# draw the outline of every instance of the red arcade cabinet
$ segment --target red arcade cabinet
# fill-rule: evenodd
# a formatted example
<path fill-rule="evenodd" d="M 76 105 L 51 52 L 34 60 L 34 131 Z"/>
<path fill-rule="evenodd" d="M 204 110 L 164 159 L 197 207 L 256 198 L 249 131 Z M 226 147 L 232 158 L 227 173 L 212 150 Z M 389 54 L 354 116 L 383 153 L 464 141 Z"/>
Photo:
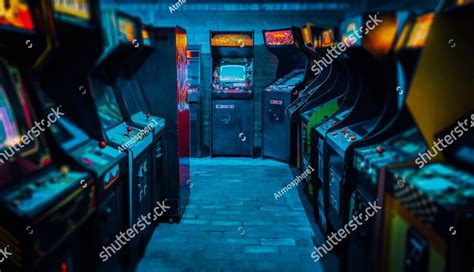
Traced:
<path fill-rule="evenodd" d="M 180 27 L 167 27 L 163 28 L 153 28 L 153 34 L 156 44 L 156 49 L 144 64 L 149 71 L 137 74 L 137 78 L 143 92 L 144 97 L 151 114 L 165 119 L 167 124 L 164 131 L 165 151 L 166 156 L 165 165 L 165 197 L 171 208 L 165 215 L 171 221 L 175 219 L 180 220 L 189 199 L 189 181 L 190 177 L 189 166 L 190 111 L 188 99 L 187 74 L 187 48 L 186 31 Z M 159 86 L 156 88 L 150 88 L 145 86 Z"/>

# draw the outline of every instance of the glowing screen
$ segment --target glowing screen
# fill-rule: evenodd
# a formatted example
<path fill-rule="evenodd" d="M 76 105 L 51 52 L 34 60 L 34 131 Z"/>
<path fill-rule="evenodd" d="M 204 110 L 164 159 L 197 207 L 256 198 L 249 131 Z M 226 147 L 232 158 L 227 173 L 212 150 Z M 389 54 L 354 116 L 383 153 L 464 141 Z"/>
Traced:
<path fill-rule="evenodd" d="M 359 30 L 362 23 L 362 19 L 360 18 L 356 18 L 349 21 L 343 22 L 341 26 L 342 34 L 341 40 L 348 46 L 360 46 L 362 45 L 362 41 L 356 34 Z"/>
<path fill-rule="evenodd" d="M 245 82 L 246 76 L 246 71 L 245 66 L 241 65 L 225 65 L 220 67 L 220 75 L 219 77 L 221 82 Z"/>
<path fill-rule="evenodd" d="M 422 47 L 425 45 L 429 32 L 434 17 L 434 13 L 428 13 L 430 14 L 423 15 L 416 19 L 414 26 L 410 35 L 407 42 L 406 47 L 413 48 L 417 48 Z"/>
<path fill-rule="evenodd" d="M 143 43 L 146 45 L 151 46 L 151 42 L 150 37 L 148 30 L 144 29 L 142 29 L 142 33 Z"/>
<path fill-rule="evenodd" d="M 133 21 L 129 19 L 122 16 L 118 16 L 118 22 L 117 20 L 118 26 L 119 36 L 119 40 L 124 42 L 128 41 L 129 42 L 133 42 L 136 38 L 135 29 L 135 25 Z"/>
<path fill-rule="evenodd" d="M 54 10 L 57 12 L 76 17 L 83 19 L 88 20 L 90 19 L 90 15 L 89 4 L 88 0 L 54 0 Z"/>
<path fill-rule="evenodd" d="M 335 42 L 333 30 L 329 29 L 322 32 L 321 44 L 321 47 L 327 47 L 332 46 Z"/>
<path fill-rule="evenodd" d="M 265 43 L 269 46 L 275 46 L 290 45 L 294 44 L 294 40 L 292 30 L 284 30 L 280 31 L 277 31 L 265 32 Z"/>
<path fill-rule="evenodd" d="M 33 30 L 34 28 L 30 8 L 27 2 L 23 0 L 0 0 L 0 25 L 5 25 L 27 30 Z"/>
<path fill-rule="evenodd" d="M 13 146 L 18 143 L 20 138 L 20 134 L 17 126 L 15 117 L 9 100 L 7 96 L 4 88 L 2 82 L 0 82 L 0 143 L 0 150 L 3 150 L 9 147 Z"/>

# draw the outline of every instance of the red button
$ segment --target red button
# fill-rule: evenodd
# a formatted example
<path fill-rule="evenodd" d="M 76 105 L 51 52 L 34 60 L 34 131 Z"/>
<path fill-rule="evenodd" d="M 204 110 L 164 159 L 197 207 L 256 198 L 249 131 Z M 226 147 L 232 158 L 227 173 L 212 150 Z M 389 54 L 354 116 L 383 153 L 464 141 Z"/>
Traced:
<path fill-rule="evenodd" d="M 333 136 L 336 136 L 337 134 L 337 132 L 333 132 Z"/>
<path fill-rule="evenodd" d="M 128 126 L 127 129 L 128 132 L 132 131 L 132 127 Z"/>
<path fill-rule="evenodd" d="M 101 148 L 105 148 L 106 146 L 106 142 L 104 141 L 100 141 L 99 144 L 100 149 Z"/>
<path fill-rule="evenodd" d="M 384 149 L 380 146 L 378 146 L 376 150 L 379 154 L 382 154 L 384 151 Z"/>

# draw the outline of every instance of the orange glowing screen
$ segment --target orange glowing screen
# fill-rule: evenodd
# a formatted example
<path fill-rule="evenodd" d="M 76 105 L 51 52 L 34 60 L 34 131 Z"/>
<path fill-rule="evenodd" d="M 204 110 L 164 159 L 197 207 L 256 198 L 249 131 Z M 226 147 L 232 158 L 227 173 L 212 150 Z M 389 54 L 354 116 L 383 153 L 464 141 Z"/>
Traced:
<path fill-rule="evenodd" d="M 406 44 L 406 47 L 411 48 L 419 48 L 424 46 L 428 37 L 429 32 L 433 21 L 434 15 L 434 13 L 430 13 L 425 15 L 424 15 L 417 18 L 414 24 L 414 26 Z"/>
<path fill-rule="evenodd" d="M 76 17 L 81 18 L 79 19 L 89 20 L 91 16 L 90 13 L 89 6 L 89 2 L 86 0 L 54 0 L 54 10 L 57 12 Z"/>
<path fill-rule="evenodd" d="M 305 45 L 311 45 L 312 43 L 312 32 L 310 27 L 308 26 L 307 26 L 302 29 L 302 33 Z"/>
<path fill-rule="evenodd" d="M 117 21 L 118 25 L 119 36 L 119 40 L 124 41 L 132 42 L 136 39 L 135 26 L 135 25 L 133 21 L 127 18 L 120 16 L 119 16 Z"/>
<path fill-rule="evenodd" d="M 253 40 L 250 36 L 243 34 L 217 34 L 212 37 L 211 42 L 211 46 L 232 47 L 242 47 L 253 46 Z"/>
<path fill-rule="evenodd" d="M 0 0 L 0 25 L 4 25 L 26 30 L 34 30 L 33 22 L 32 20 L 31 11 L 29 5 L 26 1 L 22 0 Z"/>
<path fill-rule="evenodd" d="M 329 29 L 322 32 L 321 44 L 321 47 L 329 47 L 335 44 L 335 42 L 334 33 L 332 29 Z"/>
<path fill-rule="evenodd" d="M 142 31 L 142 35 L 143 43 L 146 45 L 151 46 L 151 41 L 149 33 L 147 29 L 143 28 Z"/>
<path fill-rule="evenodd" d="M 397 19 L 394 13 L 388 14 L 381 14 L 380 18 L 384 21 L 371 30 L 367 32 L 363 46 L 369 51 L 375 54 L 385 54 L 391 50 L 394 44 L 396 38 L 397 30 Z"/>
<path fill-rule="evenodd" d="M 294 40 L 292 30 L 283 30 L 279 31 L 275 31 L 265 32 L 265 41 L 268 47 L 269 46 L 277 46 L 288 45 L 292 45 L 294 44 Z"/>
<path fill-rule="evenodd" d="M 456 5 L 459 6 L 466 5 L 464 4 L 474 3 L 474 0 L 456 0 Z"/>

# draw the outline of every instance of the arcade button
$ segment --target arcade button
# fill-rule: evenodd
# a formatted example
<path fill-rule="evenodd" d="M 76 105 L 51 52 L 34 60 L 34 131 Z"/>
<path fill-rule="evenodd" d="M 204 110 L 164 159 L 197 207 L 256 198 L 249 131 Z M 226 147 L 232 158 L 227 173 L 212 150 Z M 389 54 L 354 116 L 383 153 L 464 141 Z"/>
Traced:
<path fill-rule="evenodd" d="M 379 146 L 376 148 L 377 153 L 381 156 L 382 156 L 384 151 L 383 147 Z"/>
<path fill-rule="evenodd" d="M 336 131 L 332 133 L 333 136 L 337 136 L 337 132 Z"/>
<path fill-rule="evenodd" d="M 45 184 L 45 180 L 42 179 L 35 182 L 36 187 L 41 187 Z"/>
<path fill-rule="evenodd" d="M 356 136 L 353 135 L 349 137 L 349 141 L 352 141 L 356 139 Z"/>
<path fill-rule="evenodd" d="M 99 147 L 102 149 L 106 147 L 106 142 L 104 141 L 100 141 L 99 143 Z"/>
<path fill-rule="evenodd" d="M 62 176 L 66 176 L 68 173 L 69 175 L 70 169 L 68 166 L 61 166 L 59 170 L 59 171 Z"/>
<path fill-rule="evenodd" d="M 150 119 L 151 114 L 150 113 L 146 113 L 146 119 L 148 122 L 149 117 Z"/>

